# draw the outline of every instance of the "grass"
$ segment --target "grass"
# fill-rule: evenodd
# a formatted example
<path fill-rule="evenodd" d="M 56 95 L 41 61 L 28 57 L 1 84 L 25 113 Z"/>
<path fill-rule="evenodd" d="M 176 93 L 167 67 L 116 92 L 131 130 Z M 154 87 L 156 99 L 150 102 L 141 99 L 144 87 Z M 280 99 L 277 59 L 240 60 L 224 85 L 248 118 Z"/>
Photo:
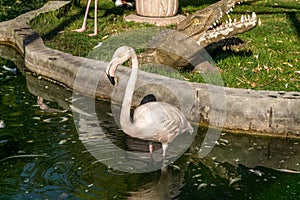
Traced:
<path fill-rule="evenodd" d="M 231 54 L 226 53 L 219 55 L 215 58 L 218 66 L 222 69 L 222 74 L 227 86 L 234 87 L 249 88 L 269 90 L 300 91 L 300 74 L 296 71 L 300 71 L 299 57 L 300 59 L 300 1 L 294 1 L 282 0 L 280 1 L 257 1 L 252 3 L 246 4 L 242 7 L 237 7 L 235 12 L 240 13 L 249 10 L 254 10 L 258 15 L 261 20 L 261 25 L 246 33 L 239 35 L 240 38 L 247 42 L 249 51 Z"/>
<path fill-rule="evenodd" d="M 0 0 L 0 22 L 9 20 L 14 18 L 22 14 L 38 8 L 44 5 L 47 1 L 48 0 L 29 0 L 25 1 L 17 0 L 14 1 L 10 0 Z M 15 66 L 14 62 L 4 59 L 0 57 L 0 66 L 6 66 L 12 68 L 16 67 Z"/>
<path fill-rule="evenodd" d="M 221 50 L 214 52 L 212 55 L 215 64 L 220 70 L 225 86 L 229 87 L 244 88 L 249 88 L 257 90 L 300 91 L 300 66 L 299 62 L 300 56 L 300 0 L 259 0 L 257 1 L 247 2 L 237 6 L 231 16 L 239 18 L 244 13 L 250 14 L 254 10 L 262 23 L 252 30 L 237 36 L 243 40 L 246 44 L 245 48 L 239 51 Z M 95 37 L 88 37 L 87 34 L 93 32 L 93 9 L 91 7 L 87 25 L 88 29 L 83 33 L 76 33 L 73 30 L 81 27 L 82 20 L 85 10 L 85 6 L 82 2 L 81 6 L 72 6 L 70 10 L 62 16 L 55 13 L 46 14 L 35 19 L 31 24 L 34 30 L 40 34 L 44 40 L 46 45 L 52 48 L 56 49 L 76 55 L 85 57 L 90 56 L 94 46 L 101 42 L 106 43 L 111 37 L 116 37 L 121 33 L 131 33 L 127 40 L 136 40 L 140 37 L 134 37 L 135 30 L 140 30 L 151 27 L 152 25 L 124 22 L 123 17 L 136 11 L 134 9 L 116 8 L 111 0 L 98 1 L 98 21 L 99 35 Z M 206 6 L 214 1 L 207 2 L 204 4 L 196 0 L 180 0 L 180 13 L 184 14 L 193 12 Z M 190 81 L 203 82 L 203 78 L 198 73 L 190 72 L 184 72 L 183 76 Z M 120 46 L 126 44 L 126 38 L 116 40 L 115 46 Z M 111 48 L 104 60 L 109 60 L 115 48 Z M 140 41 L 136 41 L 136 45 L 141 45 Z"/>
<path fill-rule="evenodd" d="M 29 11 L 32 10 L 36 9 L 42 6 L 48 0 L 22 0 L 0 0 L 0 22 L 8 20 L 18 16 L 19 15 Z"/>

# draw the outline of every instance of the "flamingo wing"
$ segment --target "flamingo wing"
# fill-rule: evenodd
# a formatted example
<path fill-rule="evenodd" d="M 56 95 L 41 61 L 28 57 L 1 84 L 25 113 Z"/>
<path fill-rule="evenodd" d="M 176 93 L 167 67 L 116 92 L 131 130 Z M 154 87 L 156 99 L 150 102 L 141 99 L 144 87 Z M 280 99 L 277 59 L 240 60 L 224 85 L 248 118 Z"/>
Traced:
<path fill-rule="evenodd" d="M 136 109 L 134 113 L 134 117 L 133 121 L 135 125 L 143 129 L 143 131 L 140 135 L 142 139 L 155 141 L 164 143 L 168 143 L 172 141 L 178 134 L 181 134 L 187 131 L 191 133 L 193 129 L 189 122 L 181 111 L 175 107 L 167 103 L 163 102 L 150 102 L 140 106 Z"/>

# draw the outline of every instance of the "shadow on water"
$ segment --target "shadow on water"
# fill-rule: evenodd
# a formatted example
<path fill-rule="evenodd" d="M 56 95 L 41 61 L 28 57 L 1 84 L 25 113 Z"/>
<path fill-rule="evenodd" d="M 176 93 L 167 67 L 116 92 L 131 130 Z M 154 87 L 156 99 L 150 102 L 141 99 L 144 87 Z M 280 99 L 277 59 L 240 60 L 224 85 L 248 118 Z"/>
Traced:
<path fill-rule="evenodd" d="M 95 155 L 104 157 L 109 160 L 114 150 L 98 144 L 104 137 L 120 148 L 132 152 L 147 152 L 147 142 L 130 138 L 123 133 L 116 124 L 111 112 L 111 103 L 97 100 L 95 105 L 98 121 L 76 120 L 75 115 L 85 115 L 84 110 L 75 109 L 71 112 L 72 102 L 80 99 L 72 99 L 72 91 L 50 82 L 41 79 L 22 69 L 22 58 L 8 46 L 1 46 L 1 56 L 17 63 L 25 78 L 18 71 L 16 75 L 8 77 L 9 73 L 1 66 L 0 71 L 1 91 L 1 111 L 0 120 L 4 121 L 6 127 L 0 128 L 0 148 L 1 152 L 0 169 L 0 199 L 22 199 L 26 198 L 43 199 L 88 199 L 92 198 L 105 199 L 121 198 L 138 199 L 152 198 L 157 199 L 263 199 L 296 199 L 300 194 L 299 173 L 300 169 L 299 156 L 300 151 L 299 140 L 271 138 L 227 133 L 223 133 L 210 153 L 204 158 L 199 157 L 200 150 L 207 130 L 200 127 L 196 138 L 188 151 L 166 168 L 144 173 L 131 173 L 115 170 L 102 162 Z M 73 123 L 80 123 L 87 133 L 81 136 Z M 16 91 L 16 84 L 19 89 L 21 101 L 15 101 L 11 91 Z M 103 135 L 93 131 L 97 123 L 102 129 Z M 155 148 L 160 149 L 160 145 L 156 144 Z M 147 163 L 153 162 L 148 158 Z"/>

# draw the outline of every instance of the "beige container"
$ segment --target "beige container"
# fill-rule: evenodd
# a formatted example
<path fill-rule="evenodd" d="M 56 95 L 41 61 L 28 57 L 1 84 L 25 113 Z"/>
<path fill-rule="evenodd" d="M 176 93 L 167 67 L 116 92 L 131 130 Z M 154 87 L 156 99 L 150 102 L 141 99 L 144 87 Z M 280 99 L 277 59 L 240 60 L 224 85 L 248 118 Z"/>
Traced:
<path fill-rule="evenodd" d="M 150 17 L 168 17 L 175 16 L 177 13 L 178 12 L 179 0 L 136 0 L 136 10 L 138 15 Z"/>

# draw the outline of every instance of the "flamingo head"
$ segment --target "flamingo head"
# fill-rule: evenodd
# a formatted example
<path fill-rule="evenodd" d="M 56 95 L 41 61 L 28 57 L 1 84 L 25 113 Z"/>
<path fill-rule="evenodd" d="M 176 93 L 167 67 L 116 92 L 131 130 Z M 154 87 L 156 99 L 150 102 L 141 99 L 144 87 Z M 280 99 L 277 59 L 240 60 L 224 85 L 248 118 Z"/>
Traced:
<path fill-rule="evenodd" d="M 111 61 L 110 62 L 107 66 L 106 69 L 106 74 L 108 78 L 112 85 L 115 85 L 115 71 L 117 70 L 118 66 L 124 63 L 131 58 L 133 58 L 135 55 L 136 57 L 135 52 L 133 48 L 126 46 L 122 46 L 117 49 L 114 54 Z"/>

